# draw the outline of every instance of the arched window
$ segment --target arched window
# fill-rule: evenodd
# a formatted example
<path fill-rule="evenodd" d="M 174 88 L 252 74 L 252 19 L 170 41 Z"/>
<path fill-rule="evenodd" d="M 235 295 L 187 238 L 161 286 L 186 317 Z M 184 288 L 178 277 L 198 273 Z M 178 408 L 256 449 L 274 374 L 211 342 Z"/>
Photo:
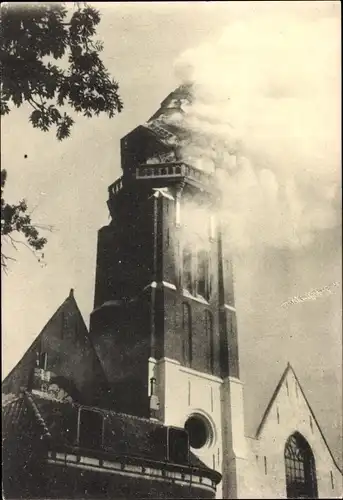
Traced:
<path fill-rule="evenodd" d="M 315 460 L 311 448 L 305 439 L 298 432 L 289 437 L 286 443 L 284 455 L 285 461 L 287 498 L 295 498 L 299 499 L 304 498 L 318 498 L 315 465 Z"/>
<path fill-rule="evenodd" d="M 192 364 L 192 328 L 191 313 L 189 304 L 183 302 L 183 314 L 182 318 L 183 338 L 183 343 L 182 341 L 183 349 L 183 359 L 186 365 L 191 366 Z"/>
<path fill-rule="evenodd" d="M 214 371 L 214 342 L 213 321 L 213 317 L 210 311 L 206 310 L 205 313 L 205 325 L 206 337 L 208 344 L 208 367 L 211 373 L 215 372 Z"/>

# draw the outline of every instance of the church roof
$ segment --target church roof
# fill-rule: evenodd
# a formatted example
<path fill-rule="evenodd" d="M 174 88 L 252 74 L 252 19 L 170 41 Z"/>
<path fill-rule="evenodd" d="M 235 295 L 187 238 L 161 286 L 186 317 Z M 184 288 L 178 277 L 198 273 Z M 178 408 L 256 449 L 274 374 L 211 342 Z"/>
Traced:
<path fill-rule="evenodd" d="M 58 451 L 75 449 L 75 443 L 79 422 L 78 418 L 79 409 L 88 410 L 97 414 L 100 419 L 99 432 L 102 436 L 102 444 L 92 450 L 93 454 L 106 458 L 127 460 L 134 459 L 157 463 L 162 462 L 166 464 L 171 461 L 166 459 L 164 442 L 159 431 L 167 429 L 164 425 L 159 422 L 148 419 L 115 412 L 96 407 L 88 407 L 68 402 L 63 402 L 56 399 L 41 396 L 24 390 L 20 397 L 6 403 L 3 407 L 3 425 L 4 437 L 16 428 L 20 435 L 21 418 L 28 415 L 34 419 L 40 430 L 36 437 L 37 441 L 46 438 L 52 449 Z M 221 480 L 221 475 L 209 468 L 199 459 L 190 452 L 189 462 L 185 468 L 194 468 L 217 483 Z M 91 435 L 97 432 L 95 427 Z"/>
<path fill-rule="evenodd" d="M 148 121 L 148 122 L 152 122 L 158 118 L 163 114 L 167 113 L 172 110 L 177 111 L 182 111 L 182 106 L 187 103 L 192 103 L 193 99 L 193 84 L 189 83 L 187 84 L 183 84 L 178 87 L 174 90 L 161 102 L 160 107 Z"/>
<path fill-rule="evenodd" d="M 192 102 L 193 98 L 192 91 L 193 87 L 190 83 L 180 86 L 173 91 L 162 101 L 158 110 L 143 124 L 128 133 L 122 140 L 126 140 L 130 136 L 138 132 L 148 134 L 155 138 L 158 142 L 169 150 L 169 155 L 171 155 L 175 148 L 181 145 L 182 142 L 189 137 L 189 132 L 183 125 L 181 117 L 185 112 L 186 107 Z M 171 157 L 165 161 L 173 161 Z"/>

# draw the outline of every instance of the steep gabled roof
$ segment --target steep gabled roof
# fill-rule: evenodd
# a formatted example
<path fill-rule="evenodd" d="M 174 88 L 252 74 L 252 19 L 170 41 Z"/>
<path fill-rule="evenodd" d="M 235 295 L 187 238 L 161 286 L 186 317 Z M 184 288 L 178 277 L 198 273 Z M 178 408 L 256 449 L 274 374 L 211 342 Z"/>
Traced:
<path fill-rule="evenodd" d="M 2 382 L 2 388 L 6 390 L 7 383 L 9 382 L 12 377 L 20 367 L 24 359 L 33 348 L 35 345 L 39 346 L 40 340 L 49 329 L 52 324 L 63 312 L 67 307 L 71 305 L 77 316 L 83 328 L 76 331 L 77 336 L 82 336 L 82 340 L 86 341 L 86 343 L 94 356 L 94 359 L 102 376 L 104 381 L 106 381 L 104 370 L 94 347 L 86 325 L 81 312 L 74 296 L 74 289 L 70 289 L 69 295 L 66 298 L 53 314 L 25 352 L 21 358 Z M 84 335 L 80 331 L 84 332 Z"/>
<path fill-rule="evenodd" d="M 78 311 L 80 312 L 78 307 L 73 294 L 73 289 L 71 289 L 69 295 L 57 309 L 53 315 L 49 319 L 43 328 L 30 345 L 20 359 L 12 369 L 7 375 L 2 382 L 2 386 L 6 385 L 6 383 L 20 366 L 21 363 L 26 354 L 28 353 L 39 340 L 39 339 L 44 333 L 48 328 L 53 321 L 60 313 L 63 309 L 66 303 L 72 298 L 74 301 Z M 81 313 L 80 313 L 81 317 L 82 317 Z"/>
<path fill-rule="evenodd" d="M 318 421 L 317 420 L 309 402 L 294 370 L 290 363 L 288 363 L 277 385 L 267 406 L 260 423 L 258 427 L 255 435 L 255 439 L 259 438 L 275 401 L 286 379 L 288 374 L 291 373 L 294 377 L 298 387 L 308 408 L 309 412 L 313 419 L 325 444 L 330 455 L 334 463 L 338 470 L 342 472 L 335 459 L 326 440 Z"/>

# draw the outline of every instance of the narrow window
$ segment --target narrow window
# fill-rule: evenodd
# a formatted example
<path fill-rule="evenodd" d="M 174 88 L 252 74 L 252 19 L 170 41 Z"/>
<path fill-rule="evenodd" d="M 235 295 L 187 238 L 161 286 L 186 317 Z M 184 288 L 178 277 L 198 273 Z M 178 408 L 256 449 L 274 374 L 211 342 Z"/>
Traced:
<path fill-rule="evenodd" d="M 191 313 L 189 304 L 183 303 L 183 315 L 182 319 L 183 337 L 182 343 L 183 347 L 183 359 L 184 363 L 188 366 L 192 366 L 192 352 L 193 348 L 192 343 L 192 332 Z"/>
<path fill-rule="evenodd" d="M 208 368 L 212 374 L 214 371 L 214 343 L 213 322 L 213 318 L 212 314 L 208 311 L 205 311 L 205 321 L 206 337 L 208 344 Z"/>
<path fill-rule="evenodd" d="M 169 210 L 169 204 L 165 199 L 164 203 L 165 209 L 165 223 L 164 221 L 166 228 L 165 234 L 166 236 L 166 248 L 169 248 L 170 244 L 170 233 Z"/>
<path fill-rule="evenodd" d="M 183 288 L 187 290 L 192 294 L 192 254 L 191 250 L 187 247 L 184 247 L 183 252 Z"/>
<path fill-rule="evenodd" d="M 331 486 L 333 490 L 334 488 L 334 479 L 332 471 L 330 471 Z"/>
<path fill-rule="evenodd" d="M 196 289 L 196 293 L 207 299 L 209 298 L 209 255 L 207 251 L 203 250 L 199 250 L 197 253 L 197 276 Z"/>
<path fill-rule="evenodd" d="M 175 222 L 177 227 L 179 227 L 181 224 L 181 204 L 180 199 L 181 195 L 179 191 L 177 194 L 176 192 L 175 210 Z"/>
<path fill-rule="evenodd" d="M 286 386 L 287 396 L 289 396 L 289 388 L 287 378 L 286 380 Z"/>
<path fill-rule="evenodd" d="M 280 421 L 280 418 L 279 409 L 277 406 L 276 410 L 277 418 L 277 422 L 279 425 Z"/>
<path fill-rule="evenodd" d="M 264 464 L 265 474 L 266 476 L 268 471 L 267 470 L 267 458 L 268 457 L 264 456 Z"/>
<path fill-rule="evenodd" d="M 47 370 L 48 364 L 48 354 L 45 352 L 41 353 L 40 352 L 39 359 L 39 368 L 44 369 L 42 370 Z"/>
<path fill-rule="evenodd" d="M 313 431 L 313 424 L 312 417 L 310 414 L 309 419 L 309 421 L 311 429 L 312 433 Z"/>

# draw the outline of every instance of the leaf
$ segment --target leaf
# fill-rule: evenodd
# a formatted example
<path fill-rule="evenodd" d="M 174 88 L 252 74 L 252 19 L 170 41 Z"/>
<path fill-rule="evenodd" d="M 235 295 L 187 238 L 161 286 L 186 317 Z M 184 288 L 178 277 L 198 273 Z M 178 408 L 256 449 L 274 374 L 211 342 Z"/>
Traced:
<path fill-rule="evenodd" d="M 37 110 L 34 110 L 31 114 L 29 118 L 34 127 L 37 127 L 40 119 L 41 117 L 41 111 Z"/>

